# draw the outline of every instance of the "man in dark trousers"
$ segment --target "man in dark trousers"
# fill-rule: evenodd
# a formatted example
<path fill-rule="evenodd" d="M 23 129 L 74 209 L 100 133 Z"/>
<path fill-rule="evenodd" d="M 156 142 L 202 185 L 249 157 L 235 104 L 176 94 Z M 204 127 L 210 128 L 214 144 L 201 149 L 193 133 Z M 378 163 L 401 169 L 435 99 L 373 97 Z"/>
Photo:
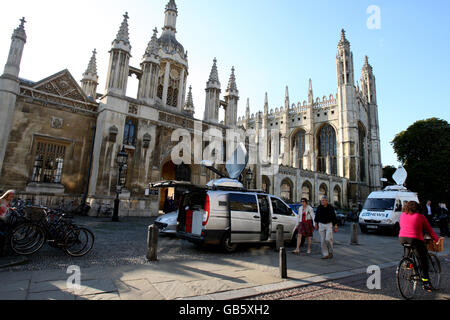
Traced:
<path fill-rule="evenodd" d="M 315 227 L 319 232 L 321 240 L 322 259 L 329 259 L 333 258 L 333 231 L 338 233 L 338 227 L 336 215 L 335 210 L 328 202 L 328 198 L 324 195 L 321 199 L 322 204 L 318 207 L 315 218 Z"/>

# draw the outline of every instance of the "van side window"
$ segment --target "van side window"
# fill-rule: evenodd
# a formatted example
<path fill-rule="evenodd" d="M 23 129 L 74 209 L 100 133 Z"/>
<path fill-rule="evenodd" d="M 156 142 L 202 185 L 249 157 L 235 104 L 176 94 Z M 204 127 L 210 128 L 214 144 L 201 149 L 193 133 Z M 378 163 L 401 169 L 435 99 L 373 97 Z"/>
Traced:
<path fill-rule="evenodd" d="M 289 216 L 293 215 L 292 214 L 292 210 L 286 206 L 283 202 L 278 199 L 274 198 L 271 198 L 272 206 L 274 215 L 275 214 Z"/>
<path fill-rule="evenodd" d="M 258 209 L 256 196 L 255 195 L 247 194 L 240 194 L 230 193 L 229 196 L 230 211 L 238 211 L 251 212 L 258 213 Z"/>

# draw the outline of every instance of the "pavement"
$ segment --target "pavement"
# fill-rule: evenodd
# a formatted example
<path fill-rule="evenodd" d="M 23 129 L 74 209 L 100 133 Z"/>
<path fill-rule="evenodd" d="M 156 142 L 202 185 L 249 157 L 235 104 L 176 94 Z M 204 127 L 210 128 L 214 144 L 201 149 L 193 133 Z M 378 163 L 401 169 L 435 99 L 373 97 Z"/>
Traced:
<path fill-rule="evenodd" d="M 287 279 L 281 279 L 279 267 L 279 253 L 272 249 L 262 250 L 247 248 L 240 254 L 227 257 L 211 254 L 211 260 L 188 259 L 160 261 L 134 265 L 88 267 L 80 269 L 80 287 L 72 286 L 77 277 L 76 273 L 65 265 L 59 269 L 32 271 L 10 271 L 7 262 L 4 258 L 0 260 L 0 300 L 198 300 L 202 301 L 225 300 L 240 300 L 257 295 L 345 278 L 360 274 L 367 274 L 368 266 L 377 265 L 383 270 L 397 265 L 402 257 L 403 251 L 396 237 L 371 234 L 358 234 L 358 245 L 350 245 L 350 231 L 341 231 L 334 235 L 334 259 L 322 260 L 317 233 L 313 242 L 312 255 L 293 255 L 291 247 L 287 252 Z M 437 255 L 446 260 L 450 251 L 448 247 Z M 26 263 L 26 259 L 15 257 L 9 262 L 14 263 Z"/>

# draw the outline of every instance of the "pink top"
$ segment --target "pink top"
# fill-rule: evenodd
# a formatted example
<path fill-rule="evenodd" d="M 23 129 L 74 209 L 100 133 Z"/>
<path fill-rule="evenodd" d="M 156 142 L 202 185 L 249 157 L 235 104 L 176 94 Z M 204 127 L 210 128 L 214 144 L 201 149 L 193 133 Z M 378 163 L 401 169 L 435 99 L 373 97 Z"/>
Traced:
<path fill-rule="evenodd" d="M 3 200 L 0 200 L 0 217 L 3 217 L 7 212 L 10 207 L 10 204 L 8 203 L 4 203 Z"/>
<path fill-rule="evenodd" d="M 412 238 L 424 241 L 423 229 L 425 229 L 426 233 L 430 235 L 435 242 L 439 242 L 439 238 L 430 225 L 427 220 L 425 216 L 419 213 L 410 214 L 402 213 L 400 220 L 400 225 L 401 231 L 400 229 L 399 237 Z"/>

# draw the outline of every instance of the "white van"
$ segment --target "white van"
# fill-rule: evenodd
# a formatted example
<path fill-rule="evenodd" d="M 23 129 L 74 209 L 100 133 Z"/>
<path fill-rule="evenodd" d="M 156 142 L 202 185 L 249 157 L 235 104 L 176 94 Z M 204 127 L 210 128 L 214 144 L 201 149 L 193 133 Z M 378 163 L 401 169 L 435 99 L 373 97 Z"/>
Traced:
<path fill-rule="evenodd" d="M 382 191 L 376 191 L 371 193 L 365 203 L 359 217 L 359 225 L 362 233 L 366 233 L 371 230 L 375 231 L 382 230 L 388 230 L 397 235 L 400 230 L 400 217 L 402 213 L 403 205 L 404 201 L 414 201 L 419 202 L 417 193 L 409 191 L 405 187 L 398 185 L 394 186 L 388 186 Z"/>
<path fill-rule="evenodd" d="M 177 228 L 177 237 L 198 244 L 219 245 L 227 252 L 234 252 L 239 243 L 271 243 L 276 242 L 277 226 L 282 224 L 284 232 L 284 240 L 295 243 L 297 235 L 297 216 L 286 203 L 276 196 L 257 191 L 246 190 L 239 181 L 231 179 L 217 179 L 204 186 L 193 185 L 188 182 L 166 181 L 152 185 L 156 188 L 162 188 L 167 187 L 182 188 L 186 190 L 180 198 Z"/>

